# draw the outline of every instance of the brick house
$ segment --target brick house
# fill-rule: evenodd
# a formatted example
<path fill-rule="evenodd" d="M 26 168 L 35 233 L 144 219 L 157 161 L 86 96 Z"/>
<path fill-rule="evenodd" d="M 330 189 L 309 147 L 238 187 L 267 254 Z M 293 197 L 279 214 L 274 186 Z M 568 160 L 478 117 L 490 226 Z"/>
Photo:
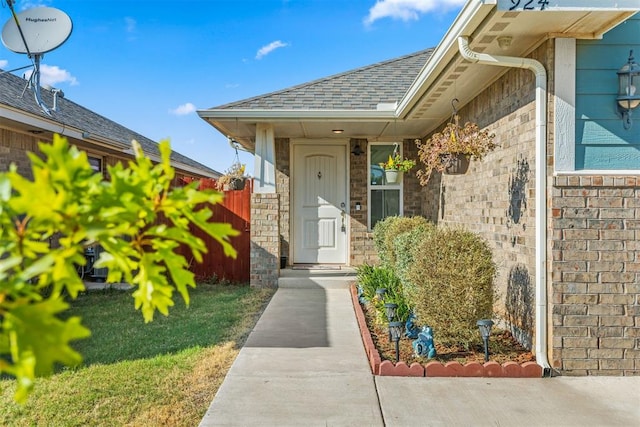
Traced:
<path fill-rule="evenodd" d="M 546 374 L 553 370 L 568 375 L 639 375 L 640 360 L 640 122 L 626 128 L 617 107 L 618 71 L 627 61 L 630 49 L 640 53 L 640 2 L 600 0 L 597 7 L 562 7 L 562 1 L 548 2 L 549 10 L 523 11 L 526 2 L 469 0 L 437 47 L 265 95 L 199 111 L 200 117 L 256 154 L 255 189 L 252 199 L 252 285 L 277 286 L 280 257 L 287 257 L 288 264 L 305 263 L 356 265 L 377 260 L 370 233 L 375 221 L 388 215 L 422 215 L 437 223 L 463 226 L 483 236 L 491 245 L 499 271 L 496 281 L 501 297 L 497 312 L 520 340 L 533 348 Z M 416 138 L 426 139 L 450 120 L 453 99 L 458 99 L 461 122 L 472 121 L 496 134 L 499 147 L 482 161 L 473 161 L 465 176 L 436 175 L 422 188 L 413 173 L 406 174 L 399 185 L 379 181 L 377 166 L 398 144 L 405 157 L 417 157 Z"/>
<path fill-rule="evenodd" d="M 140 143 L 145 153 L 152 159 L 159 159 L 160 155 L 157 143 L 71 101 L 65 98 L 54 90 L 41 89 L 42 99 L 48 107 L 56 105 L 56 110 L 47 115 L 37 103 L 31 90 L 25 90 L 28 81 L 9 73 L 0 73 L 0 171 L 6 171 L 11 163 L 15 163 L 18 167 L 19 172 L 25 176 L 30 176 L 31 172 L 30 162 L 26 154 L 28 152 L 38 153 L 38 142 L 51 141 L 54 133 L 65 136 L 70 143 L 87 152 L 91 165 L 99 172 L 106 174 L 106 166 L 133 159 L 131 142 L 134 138 Z M 177 181 L 184 178 L 218 178 L 220 173 L 176 152 L 172 152 L 172 164 L 175 168 Z"/>

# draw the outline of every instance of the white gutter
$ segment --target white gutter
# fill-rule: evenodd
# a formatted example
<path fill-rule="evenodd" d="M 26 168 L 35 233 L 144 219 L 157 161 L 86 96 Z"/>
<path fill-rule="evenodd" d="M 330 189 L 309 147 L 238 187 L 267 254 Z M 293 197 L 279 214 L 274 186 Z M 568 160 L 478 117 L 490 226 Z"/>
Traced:
<path fill-rule="evenodd" d="M 463 58 L 471 62 L 489 65 L 527 69 L 533 71 L 536 77 L 536 110 L 535 153 L 536 177 L 535 190 L 536 194 L 535 207 L 536 239 L 536 274 L 535 296 L 536 300 L 535 345 L 536 361 L 543 369 L 545 377 L 551 370 L 547 355 L 548 336 L 547 325 L 547 272 L 546 268 L 547 246 L 546 234 L 547 230 L 547 169 L 546 165 L 547 151 L 546 125 L 547 115 L 546 96 L 547 82 L 546 70 L 540 62 L 535 59 L 484 54 L 472 51 L 469 45 L 468 37 L 462 35 L 458 40 L 459 51 Z"/>

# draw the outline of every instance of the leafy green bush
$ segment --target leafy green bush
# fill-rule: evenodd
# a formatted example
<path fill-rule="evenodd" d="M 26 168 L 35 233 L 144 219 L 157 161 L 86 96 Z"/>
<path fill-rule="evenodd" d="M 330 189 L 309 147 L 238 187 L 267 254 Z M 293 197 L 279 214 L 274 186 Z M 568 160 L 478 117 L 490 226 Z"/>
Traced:
<path fill-rule="evenodd" d="M 413 228 L 394 237 L 395 257 L 395 269 L 396 273 L 404 285 L 405 289 L 411 286 L 408 275 L 409 268 L 414 262 L 413 258 L 414 254 L 413 248 L 421 241 L 426 238 L 426 234 L 435 232 L 436 228 L 435 224 L 426 222 L 424 224 L 420 224 Z"/>
<path fill-rule="evenodd" d="M 440 344 L 447 345 L 460 345 L 467 347 L 479 340 L 476 321 L 483 318 L 492 318 L 495 295 L 493 284 L 496 270 L 491 251 L 486 242 L 474 233 L 458 229 L 437 228 L 429 232 L 408 236 L 406 241 L 411 241 L 411 263 L 405 266 L 409 286 L 404 290 L 420 324 L 432 326 Z M 403 257 L 403 263 L 410 258 Z"/>
<path fill-rule="evenodd" d="M 430 223 L 423 217 L 418 216 L 412 217 L 408 217 L 392 216 L 376 223 L 373 232 L 373 236 L 374 244 L 377 250 L 382 265 L 393 268 L 396 260 L 396 249 L 394 245 L 394 239 L 399 235 L 421 225 L 425 225 Z"/>
<path fill-rule="evenodd" d="M 75 267 L 85 264 L 85 246 L 99 244 L 105 249 L 94 266 L 109 268 L 107 283 L 126 281 L 136 289 L 131 293 L 135 307 L 141 311 L 145 322 L 151 321 L 156 311 L 167 315 L 176 291 L 189 303 L 189 287 L 195 287 L 194 276 L 185 257 L 174 251 L 184 244 L 199 263 L 208 247 L 190 232 L 190 223 L 201 229 L 220 243 L 226 256 L 236 257 L 229 238 L 240 234 L 228 224 L 211 222 L 212 211 L 208 205 L 222 202 L 223 194 L 211 190 L 199 191 L 196 183 L 176 188 L 171 187 L 176 173 L 170 163 L 171 148 L 168 140 L 159 144 L 161 159 L 157 164 L 145 156 L 140 145 L 133 141 L 134 158 L 126 168 L 121 164 L 108 167 L 110 182 L 92 170 L 86 154 L 55 134 L 52 143 L 39 144 L 42 157 L 30 153 L 33 181 L 21 176 L 13 164 L 7 172 L 0 172 L 0 373 L 15 377 L 17 383 L 16 400 L 23 403 L 34 386 L 34 376 L 50 374 L 56 364 L 71 366 L 81 363 L 81 355 L 70 345 L 71 341 L 88 337 L 90 332 L 77 317 L 65 318 L 63 314 L 68 308 L 67 297 L 73 298 L 86 289 Z M 58 243 L 54 248 L 48 240 L 56 236 Z"/>
<path fill-rule="evenodd" d="M 396 316 L 399 321 L 406 321 L 409 313 L 409 308 L 404 296 L 401 282 L 392 268 L 378 266 L 362 265 L 357 269 L 358 281 L 362 288 L 364 297 L 376 308 L 376 321 L 383 325 L 387 320 L 384 305 L 386 303 L 394 303 L 398 305 Z M 386 292 L 381 300 L 376 293 L 376 289 L 385 288 Z"/>

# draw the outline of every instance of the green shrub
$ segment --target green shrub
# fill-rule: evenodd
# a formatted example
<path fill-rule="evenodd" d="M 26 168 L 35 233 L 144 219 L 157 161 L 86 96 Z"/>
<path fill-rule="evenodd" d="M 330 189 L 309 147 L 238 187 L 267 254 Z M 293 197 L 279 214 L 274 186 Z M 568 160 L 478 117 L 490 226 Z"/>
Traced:
<path fill-rule="evenodd" d="M 396 236 L 394 240 L 395 254 L 395 271 L 403 284 L 405 289 L 412 286 L 409 280 L 408 273 L 409 268 L 414 262 L 413 258 L 414 254 L 413 248 L 426 238 L 426 234 L 435 232 L 436 226 L 432 223 L 420 224 L 413 228 Z"/>
<path fill-rule="evenodd" d="M 444 345 L 461 345 L 467 348 L 479 340 L 476 321 L 482 318 L 492 318 L 495 295 L 493 284 L 496 270 L 491 251 L 486 242 L 475 234 L 468 231 L 457 229 L 438 228 L 430 232 L 420 234 L 413 237 L 412 245 L 411 263 L 405 267 L 409 286 L 404 290 L 420 324 L 432 326 L 438 342 Z M 407 262 L 407 258 L 403 258 L 403 262 Z"/>
<path fill-rule="evenodd" d="M 374 298 L 376 289 L 379 287 L 374 279 L 374 271 L 375 267 L 371 265 L 367 264 L 359 265 L 356 270 L 358 283 L 361 287 L 363 296 L 368 300 L 372 300 Z"/>
<path fill-rule="evenodd" d="M 364 264 L 357 269 L 358 281 L 362 288 L 364 297 L 376 308 L 376 321 L 384 325 L 387 321 L 384 305 L 386 303 L 395 303 L 398 305 L 396 317 L 400 321 L 406 321 L 409 313 L 409 308 L 404 296 L 404 294 L 400 280 L 391 268 L 379 266 L 371 266 Z M 375 291 L 380 288 L 384 288 L 387 290 L 382 300 L 379 298 Z"/>
<path fill-rule="evenodd" d="M 378 222 L 373 230 L 373 240 L 379 256 L 381 264 L 388 267 L 394 267 L 396 259 L 396 250 L 394 245 L 394 241 L 397 236 L 419 226 L 429 224 L 429 222 L 423 217 L 418 216 L 412 217 L 406 217 L 392 216 Z"/>

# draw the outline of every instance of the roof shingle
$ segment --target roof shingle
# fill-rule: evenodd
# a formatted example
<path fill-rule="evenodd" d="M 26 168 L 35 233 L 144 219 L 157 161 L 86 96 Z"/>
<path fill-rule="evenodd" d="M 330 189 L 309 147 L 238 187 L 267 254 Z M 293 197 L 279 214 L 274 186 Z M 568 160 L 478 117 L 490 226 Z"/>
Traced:
<path fill-rule="evenodd" d="M 0 70 L 0 104 L 5 105 L 41 117 L 58 122 L 62 125 L 77 128 L 96 136 L 130 147 L 133 139 L 140 143 L 145 153 L 151 155 L 160 156 L 158 144 L 154 141 L 86 108 L 81 106 L 66 98 L 57 97 L 57 111 L 51 111 L 51 118 L 45 114 L 36 103 L 32 91 L 28 89 L 25 92 L 26 80 L 14 75 Z M 220 175 L 218 172 L 196 161 L 173 150 L 171 156 L 172 160 L 202 171 L 204 175 Z M 42 89 L 41 92 L 43 100 L 47 106 L 53 105 L 53 96 L 50 90 Z"/>
<path fill-rule="evenodd" d="M 288 109 L 357 110 L 376 110 L 379 103 L 390 103 L 399 102 L 408 90 L 427 60 L 433 52 L 433 47 L 415 53 L 363 67 L 278 91 L 214 107 L 216 109 L 250 109 L 269 110 Z"/>

